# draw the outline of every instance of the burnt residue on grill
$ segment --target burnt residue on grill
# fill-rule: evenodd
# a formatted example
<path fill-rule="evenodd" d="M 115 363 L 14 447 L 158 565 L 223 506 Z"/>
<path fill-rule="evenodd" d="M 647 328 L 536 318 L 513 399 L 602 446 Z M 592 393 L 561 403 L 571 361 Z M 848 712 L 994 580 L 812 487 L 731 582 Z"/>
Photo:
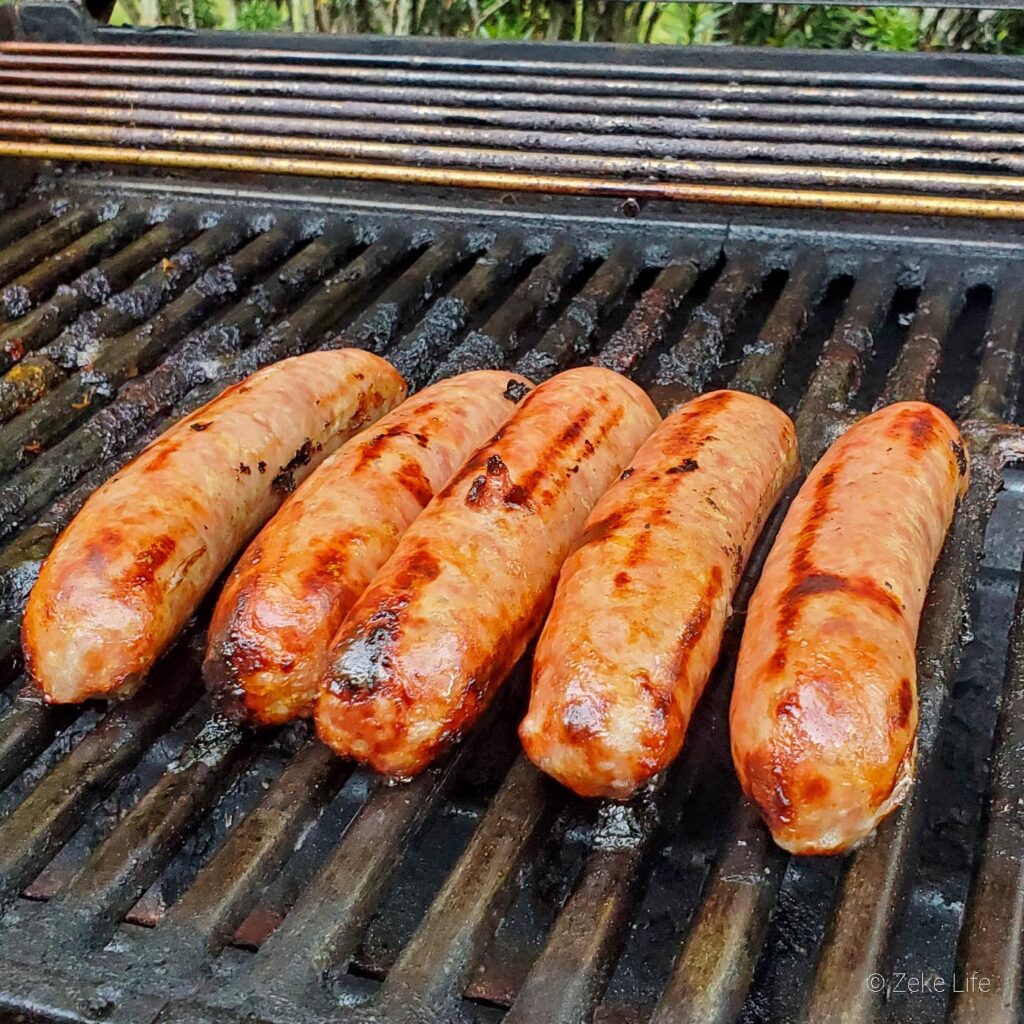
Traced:
<path fill-rule="evenodd" d="M 1020 992 L 1011 902 L 998 894 L 1021 891 L 1018 742 L 1012 709 L 1020 703 L 1020 480 L 1002 464 L 1019 454 L 1021 263 L 1003 235 L 873 222 L 759 221 L 644 206 L 634 216 L 570 197 L 506 202 L 353 189 L 322 197 L 276 182 L 236 181 L 97 177 L 84 169 L 47 179 L 0 219 L 0 915 L 0 1012 L 52 1019 L 231 1023 L 244 1020 L 419 1024 L 459 1019 L 549 1024 L 900 1020 L 1010 1023 Z M 261 365 L 303 351 L 350 343 L 383 353 L 419 388 L 441 373 L 498 366 L 538 380 L 589 361 L 633 375 L 667 412 L 699 391 L 726 386 L 771 398 L 795 415 L 804 461 L 810 464 L 855 414 L 892 400 L 930 397 L 962 421 L 974 478 L 932 584 L 920 638 L 919 785 L 874 841 L 844 859 L 800 860 L 781 854 L 739 791 L 729 761 L 726 712 L 744 608 L 784 509 L 773 514 L 745 572 L 721 658 L 678 761 L 629 806 L 578 801 L 516 755 L 528 662 L 518 668 L 479 727 L 412 784 L 392 786 L 331 755 L 304 724 L 259 734 L 218 716 L 203 695 L 198 673 L 208 606 L 135 696 L 120 705 L 46 708 L 18 673 L 18 618 L 42 559 L 88 494 L 169 425 Z M 811 147 L 920 145 L 936 125 L 977 136 L 1017 124 L 1016 98 L 983 77 L 961 89 L 949 68 L 914 95 L 953 93 L 925 117 L 883 74 L 871 90 L 821 66 L 812 85 L 796 82 L 804 66 L 647 66 L 629 74 L 611 53 L 597 69 L 555 50 L 525 64 L 508 53 L 484 62 L 473 49 L 363 52 L 349 41 L 267 56 L 200 41 L 191 51 L 119 42 L 112 56 L 147 66 L 96 67 L 101 51 L 0 50 L 0 114 L 27 120 L 17 88 L 39 107 L 30 117 L 127 127 L 125 101 L 138 129 L 184 129 L 188 115 L 238 119 L 232 129 L 295 138 L 298 123 L 316 139 L 502 148 L 521 136 L 530 160 L 597 138 L 594 158 L 676 159 L 697 141 L 756 158 L 781 141 Z M 929 971 L 950 981 L 955 967 L 996 977 L 995 992 L 878 1000 L 866 981 L 874 973 Z M 393 627 L 385 611 L 338 680 L 353 700 L 380 685 Z M 464 485 L 464 500 L 529 505 L 537 497 L 500 462 L 483 461 Z M 229 91 L 203 91 L 172 61 L 232 65 Z M 238 464 L 284 490 L 312 455 L 312 438 L 286 465 Z M 887 107 L 885 129 L 830 99 L 837 87 Z M 55 73 L 89 75 L 79 116 Z M 408 121 L 387 121 L 401 87 L 423 96 Z M 127 72 L 152 79 L 120 90 L 101 80 Z M 701 454 L 681 452 L 675 473 L 700 472 Z M 547 91 L 511 93 L 500 83 L 511 76 Z M 697 97 L 680 113 L 677 92 L 730 95 Z M 489 105 L 459 106 L 469 94 L 499 98 Z M 509 386 L 509 407 L 527 399 L 524 388 Z M 1005 675 L 1005 704 L 997 725 L 996 696 Z M 56 67 L 54 53 L 92 63 Z M 323 78 L 333 95 L 304 95 Z"/>

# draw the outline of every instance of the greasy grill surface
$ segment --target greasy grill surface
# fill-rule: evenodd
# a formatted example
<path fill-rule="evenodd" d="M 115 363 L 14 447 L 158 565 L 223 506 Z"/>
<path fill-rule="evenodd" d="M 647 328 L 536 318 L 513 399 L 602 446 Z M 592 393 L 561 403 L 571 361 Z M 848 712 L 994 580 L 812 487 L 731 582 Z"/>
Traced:
<path fill-rule="evenodd" d="M 580 192 L 840 209 L 881 209 L 980 216 L 1024 217 L 1024 84 L 1012 64 L 992 59 L 945 74 L 921 65 L 850 65 L 841 53 L 831 70 L 798 57 L 768 64 L 761 57 L 730 67 L 677 59 L 662 65 L 643 57 L 579 60 L 467 57 L 457 50 L 386 55 L 349 50 L 316 52 L 189 45 L 119 45 L 115 42 L 47 43 L 0 42 L 0 153 L 12 156 L 88 159 L 166 167 L 206 167 L 493 188 Z"/>
<path fill-rule="evenodd" d="M 143 182 L 70 178 L 0 218 L 0 708 L 0 1009 L 65 1020 L 413 1021 L 678 1022 L 919 1020 L 1012 1021 L 1019 1001 L 1022 852 L 1020 725 L 1024 610 L 1014 614 L 987 819 L 980 816 L 1009 609 L 1018 580 L 1019 536 L 994 550 L 984 542 L 1001 477 L 1011 486 L 988 531 L 1005 532 L 1021 491 L 1002 467 L 1022 452 L 1016 427 L 1024 306 L 1016 253 L 933 243 L 911 256 L 880 237 L 748 233 L 658 219 L 545 221 L 525 209 L 414 212 L 365 198 L 360 209 L 271 199 L 218 203 L 203 195 L 221 186 L 181 183 L 170 201 Z M 261 364 L 320 346 L 355 344 L 386 354 L 420 387 L 439 374 L 505 365 L 541 378 L 589 359 L 633 375 L 665 410 L 708 387 L 733 386 L 774 399 L 795 415 L 805 459 L 815 460 L 850 416 L 884 400 L 932 397 L 958 416 L 974 454 L 974 477 L 932 585 L 920 641 L 921 716 L 918 787 L 872 843 L 847 858 L 810 862 L 784 857 L 739 798 L 728 761 L 724 716 L 742 611 L 767 543 L 748 570 L 721 663 L 678 762 L 643 798 L 627 808 L 579 801 L 546 780 L 519 754 L 513 730 L 522 712 L 522 670 L 479 730 L 450 759 L 407 786 L 388 786 L 328 754 L 302 725 L 256 736 L 210 717 L 197 674 L 205 611 L 136 697 L 121 705 L 47 709 L 19 691 L 17 621 L 39 561 L 88 493 L 168 423 Z M 900 963 L 950 977 L 958 954 L 961 968 L 990 978 L 988 990 L 884 1003 L 867 979 Z M 966 696 L 954 685 L 976 580 L 980 578 L 977 632 L 994 639 L 986 677 Z"/>

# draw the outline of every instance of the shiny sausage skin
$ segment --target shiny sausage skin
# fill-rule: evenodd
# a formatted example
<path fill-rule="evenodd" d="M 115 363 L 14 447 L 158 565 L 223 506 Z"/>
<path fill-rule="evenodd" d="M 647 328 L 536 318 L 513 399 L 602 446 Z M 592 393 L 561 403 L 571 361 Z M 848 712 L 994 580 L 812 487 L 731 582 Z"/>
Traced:
<path fill-rule="evenodd" d="M 512 418 L 471 459 L 406 532 L 397 549 L 348 616 L 333 643 L 316 715 L 319 736 L 338 753 L 367 762 L 379 771 L 397 777 L 413 777 L 472 726 L 540 626 L 552 598 L 559 569 L 579 535 L 589 511 L 660 420 L 652 403 L 638 387 L 612 371 L 586 366 L 559 374 L 530 392 Z"/>
<path fill-rule="evenodd" d="M 346 439 L 403 400 L 406 385 L 395 369 L 378 357 L 355 349 L 314 353 L 285 360 L 253 374 L 168 430 L 93 494 L 56 542 L 30 595 L 22 630 L 27 669 L 51 703 L 77 702 L 94 697 L 124 696 L 133 691 L 195 610 L 200 600 L 237 551 L 303 477 Z"/>
<path fill-rule="evenodd" d="M 960 432 L 943 412 L 923 402 L 890 405 L 860 421 L 837 440 L 811 472 L 788 513 L 751 600 L 739 656 L 731 708 L 731 751 L 743 789 L 760 811 L 779 845 L 799 855 L 842 852 L 868 835 L 901 802 L 913 779 L 918 714 L 915 651 L 919 622 L 931 574 L 970 471 Z"/>
<path fill-rule="evenodd" d="M 519 730 L 524 747 L 533 763 L 581 795 L 625 799 L 675 758 L 683 743 L 690 718 L 714 666 L 738 581 L 764 520 L 799 468 L 795 429 L 786 414 L 761 398 L 737 392 L 719 391 L 699 397 L 665 419 L 588 517 L 582 543 L 563 566 L 552 609 L 536 647 L 530 708 Z"/>
<path fill-rule="evenodd" d="M 396 547 L 401 536 L 433 496 L 476 449 L 508 418 L 529 381 L 509 372 L 477 371 L 446 380 L 418 393 L 332 455 L 295 492 L 249 547 L 231 574 L 214 612 L 204 670 L 208 683 L 257 724 L 272 725 L 312 714 L 329 644 L 348 611 Z"/>

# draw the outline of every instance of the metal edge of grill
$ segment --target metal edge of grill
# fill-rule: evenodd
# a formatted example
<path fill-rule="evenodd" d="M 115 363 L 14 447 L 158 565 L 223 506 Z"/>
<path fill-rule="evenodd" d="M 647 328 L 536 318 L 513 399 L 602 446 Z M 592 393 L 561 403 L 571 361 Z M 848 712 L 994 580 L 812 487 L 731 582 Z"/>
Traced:
<path fill-rule="evenodd" d="M 293 183 L 178 180 L 76 171 L 42 177 L 32 197 L 0 220 L 0 473 L 0 662 L 8 665 L 0 719 L 1 1006 L 13 1017 L 84 1020 L 602 1021 L 908 1020 L 1011 1021 L 1019 1011 L 1021 910 L 1020 602 L 1013 608 L 1022 543 L 1011 524 L 1020 507 L 1018 407 L 1021 353 L 1020 259 L 1012 235 L 969 225 L 853 219 L 828 229 L 818 220 L 737 218 L 652 204 L 627 220 L 613 203 L 522 198 L 513 204 L 445 202 L 451 195 L 346 186 L 341 206 Z M 932 584 L 919 650 L 922 702 L 918 787 L 873 843 L 847 858 L 813 862 L 781 856 L 739 798 L 729 770 L 723 719 L 742 610 L 773 528 L 751 561 L 728 642 L 680 760 L 652 792 L 626 808 L 571 800 L 518 757 L 510 725 L 523 692 L 521 671 L 486 723 L 453 758 L 408 787 L 385 787 L 324 753 L 301 726 L 258 738 L 209 720 L 196 677 L 198 626 L 182 639 L 138 697 L 113 708 L 47 709 L 17 691 L 17 614 L 39 560 L 88 492 L 167 423 L 263 362 L 326 344 L 356 344 L 386 354 L 420 387 L 436 374 L 511 365 L 540 378 L 587 358 L 635 376 L 665 409 L 710 386 L 728 385 L 774 398 L 796 415 L 804 455 L 813 461 L 850 417 L 882 401 L 929 395 L 958 415 L 976 456 L 976 473 Z M 940 971 L 976 972 L 996 984 L 920 1001 L 871 988 L 913 955 Z M 966 685 L 957 663 L 976 666 L 986 643 L 996 676 Z M 939 950 L 922 941 L 921 924 L 946 923 Z M 1004 699 L 997 723 L 993 707 L 1008 633 Z M 983 760 L 995 732 L 991 781 Z"/>

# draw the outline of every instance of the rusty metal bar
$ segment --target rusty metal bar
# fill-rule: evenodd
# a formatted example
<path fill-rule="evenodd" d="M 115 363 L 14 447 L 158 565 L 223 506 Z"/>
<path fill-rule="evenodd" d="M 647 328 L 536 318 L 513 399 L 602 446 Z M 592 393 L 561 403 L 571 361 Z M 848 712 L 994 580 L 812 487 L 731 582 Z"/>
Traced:
<path fill-rule="evenodd" d="M 409 383 L 411 389 L 417 389 L 426 384 L 435 364 L 449 353 L 459 334 L 473 317 L 491 301 L 498 291 L 520 268 L 526 256 L 522 241 L 517 234 L 506 233 L 498 235 L 487 252 L 479 257 L 473 267 L 451 291 L 437 300 L 422 318 L 388 354 L 389 359 Z"/>
<path fill-rule="evenodd" d="M 1024 747 L 1024 585 L 1019 588 L 1009 638 L 1008 656 L 994 743 L 985 825 L 959 940 L 956 973 L 961 982 L 954 988 L 948 1020 L 951 1024 L 1015 1024 L 1024 1014 L 1021 983 L 1024 964 L 1024 765 L 1019 754 Z"/>
<path fill-rule="evenodd" d="M 215 953 L 228 943 L 258 895 L 260 889 L 292 852 L 296 839 L 314 820 L 352 772 L 352 765 L 337 758 L 326 746 L 314 741 L 305 746 L 295 757 L 258 806 L 234 829 L 215 858 L 203 869 L 181 899 L 171 907 L 162 923 L 144 939 L 155 957 L 162 952 L 181 974 L 198 965 L 208 953 Z"/>
<path fill-rule="evenodd" d="M 749 299 L 758 289 L 768 269 L 759 254 L 741 252 L 728 260 L 705 301 L 693 311 L 680 339 L 667 351 L 659 355 L 658 368 L 648 392 L 663 415 L 692 398 L 703 389 L 720 357 L 728 335 L 733 330 Z"/>
<path fill-rule="evenodd" d="M 859 374 L 863 358 L 871 349 L 887 314 L 895 294 L 899 265 L 889 260 L 879 260 L 862 267 L 842 313 L 823 349 L 821 360 L 801 403 L 797 423 L 802 458 L 808 467 L 818 460 L 834 438 L 837 417 L 836 410 L 846 409 Z"/>
<path fill-rule="evenodd" d="M 65 201 L 46 198 L 23 202 L 15 209 L 0 210 L 0 249 L 4 249 L 15 241 L 25 238 L 41 225 L 67 212 L 69 206 Z"/>
<path fill-rule="evenodd" d="M 22 936 L 23 948 L 36 948 L 43 957 L 60 942 L 71 940 L 84 947 L 103 945 L 126 913 L 159 874 L 228 785 L 246 755 L 251 735 L 234 723 L 215 717 L 208 719 L 194 739 L 160 779 L 118 825 L 64 889 L 49 900 L 30 936 Z"/>
<path fill-rule="evenodd" d="M 93 306 L 106 302 L 112 294 L 126 287 L 138 275 L 140 266 L 149 266 L 156 259 L 167 254 L 194 231 L 197 217 L 187 212 L 170 215 L 167 220 L 154 226 L 119 252 L 100 261 L 97 265 L 86 270 L 68 288 L 59 290 L 35 310 L 0 330 L 0 371 L 6 371 L 26 353 L 33 351 L 50 341 L 77 316 Z M 7 418 L 0 411 L 0 422 Z"/>
<path fill-rule="evenodd" d="M 97 99 L 163 108 L 185 105 L 193 109 L 210 109 L 225 102 L 271 97 L 285 101 L 300 99 L 322 103 L 402 104 L 404 109 L 454 105 L 466 115 L 473 110 L 563 113 L 590 116 L 680 118 L 680 102 L 655 96 L 597 95 L 588 90 L 575 95 L 542 90 L 439 89 L 416 86 L 234 78 L 203 76 L 151 76 L 64 72 L 59 80 L 65 83 L 63 94 L 41 91 L 52 89 L 53 78 L 36 73 L 0 69 L 0 94 L 16 99 L 29 94 L 39 98 L 65 98 L 70 87 Z M 888 96 L 856 91 L 845 103 L 799 102 L 775 94 L 773 99 L 726 98 L 713 94 L 705 98 L 693 97 L 685 104 L 685 113 L 691 117 L 725 120 L 816 122 L 857 125 L 874 121 L 890 124 L 926 125 L 938 128 L 975 127 L 988 131 L 1000 128 L 1019 130 L 1024 123 L 1018 111 L 993 108 L 974 110 L 941 100 L 915 106 L 913 101 L 923 94 L 912 94 L 904 105 L 895 105 Z"/>
<path fill-rule="evenodd" d="M 560 237 L 543 259 L 518 286 L 481 329 L 474 331 L 453 349 L 434 371 L 431 382 L 471 370 L 502 368 L 516 353 L 521 341 L 521 333 L 544 312 L 557 304 L 570 281 L 581 268 L 581 256 L 576 246 L 566 237 Z"/>
<path fill-rule="evenodd" d="M 0 841 L 0 913 L 16 897 L 83 821 L 106 787 L 137 762 L 147 747 L 195 698 L 197 691 L 197 674 L 169 665 L 165 659 L 151 685 L 129 701 L 114 707 L 91 733 L 83 739 L 67 757 L 38 784 L 29 796 L 6 818 Z M 153 700 L 153 692 L 159 693 L 161 699 Z"/>
<path fill-rule="evenodd" d="M 154 315 L 162 304 L 175 295 L 211 263 L 235 249 L 245 237 L 247 230 L 241 218 L 227 217 L 203 233 L 191 244 L 177 251 L 171 259 L 165 258 L 145 271 L 126 289 L 111 297 L 106 294 L 105 278 L 98 278 L 86 285 L 87 292 L 94 292 L 97 302 L 104 303 L 100 309 L 88 311 L 38 352 L 24 357 L 15 337 L 9 338 L 0 356 L 0 369 L 18 361 L 17 372 L 9 372 L 0 382 L 0 424 L 42 397 L 67 375 L 67 371 L 93 359 L 108 338 L 118 335 Z M 153 255 L 141 239 L 121 253 L 125 260 L 140 255 Z M 138 273 L 139 265 L 132 270 L 122 262 L 114 267 L 120 279 L 130 280 Z"/>
<path fill-rule="evenodd" d="M 771 104 L 693 103 L 682 113 L 677 109 L 651 115 L 632 109 L 622 114 L 603 106 L 596 112 L 550 109 L 537 105 L 525 110 L 482 107 L 471 101 L 467 106 L 437 105 L 448 98 L 435 96 L 426 101 L 390 102 L 377 96 L 361 100 L 196 92 L 90 88 L 86 95 L 93 105 L 84 106 L 82 88 L 39 85 L 0 86 L 0 98 L 19 103 L 28 99 L 40 114 L 49 106 L 68 110 L 67 117 L 82 121 L 82 110 L 111 111 L 91 119 L 128 120 L 125 105 L 141 123 L 169 124 L 176 115 L 196 126 L 207 123 L 204 114 L 232 116 L 259 120 L 259 125 L 289 134 L 320 134 L 319 125 L 331 132 L 365 130 L 363 122 L 376 122 L 382 138 L 389 133 L 395 141 L 414 125 L 437 125 L 440 131 L 495 127 L 511 133 L 519 132 L 526 143 L 533 132 L 544 131 L 556 137 L 580 134 L 595 144 L 612 144 L 608 137 L 601 143 L 593 137 L 637 135 L 649 139 L 729 139 L 770 142 L 864 146 L 934 147 L 937 143 L 936 129 L 942 129 L 941 142 L 969 151 L 990 150 L 1017 152 L 1024 148 L 1024 116 L 1012 113 L 959 113 L 853 106 L 840 108 Z"/>
<path fill-rule="evenodd" d="M 544 176 L 594 176 L 678 186 L 687 183 L 815 189 L 827 188 L 901 190 L 920 195 L 960 196 L 967 194 L 988 198 L 1024 196 L 1024 176 L 881 168 L 841 168 L 811 163 L 793 164 L 659 157 L 637 157 L 561 152 L 525 152 L 509 148 L 487 149 L 477 147 L 385 142 L 355 139 L 302 137 L 206 130 L 126 127 L 37 121 L 13 122 L 0 122 L 0 135 L 11 139 L 4 146 L 19 145 L 21 140 L 51 139 L 55 153 L 64 145 L 85 150 L 106 146 L 133 148 L 138 154 L 152 156 L 179 147 L 189 159 L 202 159 L 204 150 L 214 150 L 210 159 L 222 159 L 228 150 L 240 160 L 250 156 L 257 160 L 293 159 L 298 163 L 325 161 L 386 161 L 403 165 L 418 174 L 434 169 Z M 998 161 L 1012 171 L 1015 157 L 1003 156 Z M 24 145 L 40 145 L 35 140 Z"/>
<path fill-rule="evenodd" d="M 374 1012 L 383 1019 L 412 1023 L 423 1019 L 418 1006 L 431 1007 L 440 1016 L 446 1007 L 456 1007 L 477 962 L 507 906 L 519 866 L 529 844 L 547 818 L 553 803 L 548 798 L 549 781 L 522 755 L 515 762 L 465 850 L 413 936 L 390 971 L 374 1002 Z"/>
<path fill-rule="evenodd" d="M 995 286 L 983 343 L 983 353 L 977 381 L 968 399 L 967 414 L 969 418 L 990 421 L 1013 420 L 1018 399 L 1012 389 L 1017 386 L 1021 360 L 1021 332 L 1024 328 L 1024 290 L 1020 286 L 1020 276 L 1016 267 L 1008 270 Z"/>
<path fill-rule="evenodd" d="M 741 1010 L 768 927 L 770 916 L 786 861 L 785 855 L 775 846 L 756 812 L 745 801 L 738 805 L 729 843 L 715 870 L 667 986 L 649 1024 L 733 1024 Z"/>
<path fill-rule="evenodd" d="M 273 100 L 267 113 L 148 108 L 83 104 L 80 96 L 64 104 L 0 102 L 0 117 L 9 118 L 3 129 L 14 135 L 58 137 L 49 127 L 59 122 L 86 122 L 93 126 L 124 125 L 142 130 L 226 132 L 254 136 L 300 137 L 331 141 L 330 149 L 345 156 L 356 156 L 360 143 L 383 143 L 391 145 L 459 147 L 469 152 L 484 150 L 581 154 L 668 160 L 676 159 L 765 160 L 775 163 L 822 163 L 876 167 L 925 167 L 1011 172 L 1024 171 L 1024 137 L 1020 133 L 893 131 L 844 130 L 838 126 L 810 125 L 751 126 L 741 123 L 679 120 L 684 129 L 668 135 L 650 135 L 548 130 L 542 124 L 555 115 L 538 114 L 530 128 L 469 125 L 430 123 L 401 107 L 394 108 L 394 119 L 383 120 L 379 105 L 376 118 L 356 119 L 315 116 L 307 104 L 298 115 L 284 115 Z M 281 141 L 281 147 L 294 152 L 327 152 L 326 144 Z M 84 128 L 73 128 L 63 137 L 88 138 Z M 48 128 L 16 127 L 16 120 Z"/>
<path fill-rule="evenodd" d="M 38 697 L 17 697 L 0 715 L 0 792 L 13 781 L 50 742 L 61 728 L 68 724 L 74 714 L 70 709 L 47 708 Z"/>
<path fill-rule="evenodd" d="M 671 316 L 679 307 L 696 282 L 701 269 L 698 257 L 679 257 L 679 262 L 672 262 L 660 272 L 654 283 L 640 298 L 623 325 L 597 355 L 596 362 L 600 365 L 624 374 L 632 373 L 647 353 L 660 347 L 664 340 Z"/>
<path fill-rule="evenodd" d="M 618 243 L 585 285 L 548 329 L 539 343 L 521 357 L 515 366 L 515 370 L 538 384 L 569 364 L 570 360 L 577 360 L 588 355 L 602 320 L 620 301 L 640 270 L 638 255 L 631 243 Z"/>
<path fill-rule="evenodd" d="M 691 80 L 731 82 L 746 80 L 767 84 L 786 83 L 826 85 L 870 83 L 905 87 L 910 83 L 923 89 L 944 88 L 971 90 L 1020 90 L 1020 80 L 1009 76 L 945 75 L 828 70 L 796 68 L 718 67 L 702 62 L 691 65 L 600 62 L 592 65 L 582 62 L 484 56 L 473 58 L 442 53 L 428 54 L 329 52 L 265 47 L 253 48 L 199 46 L 163 46 L 147 44 L 143 52 L 151 59 L 170 58 L 195 62 L 228 59 L 238 62 L 260 62 L 273 61 L 306 65 L 345 65 L 400 69 L 433 68 L 491 73 L 494 69 L 552 76 L 574 75 L 612 80 L 617 77 L 648 79 Z M 13 40 L 0 43 L 0 50 L 15 54 L 33 54 L 41 56 L 139 57 L 139 46 L 110 43 L 68 43 Z"/>
<path fill-rule="evenodd" d="M 805 253 L 798 255 L 781 294 L 747 352 L 728 386 L 770 400 L 780 377 L 786 361 L 806 325 L 808 318 L 820 299 L 826 284 L 827 269 L 819 254 Z"/>
<path fill-rule="evenodd" d="M 156 61 L 135 54 L 118 58 L 113 71 L 96 72 L 95 58 L 68 54 L 28 55 L 0 49 L 0 67 L 8 81 L 56 80 L 79 83 L 84 75 L 98 86 L 134 85 L 180 90 L 225 88 L 225 84 L 243 83 L 254 92 L 272 86 L 300 89 L 308 85 L 357 88 L 359 83 L 380 88 L 405 87 L 439 90 L 471 90 L 496 94 L 506 91 L 621 98 L 698 99 L 740 99 L 753 102 L 785 101 L 836 105 L 865 102 L 898 106 L 915 105 L 925 107 L 961 106 L 967 109 L 1024 109 L 1024 98 L 1011 80 L 1005 80 L 1002 91 L 975 91 L 968 88 L 920 89 L 889 87 L 780 83 L 703 82 L 675 77 L 662 82 L 635 75 L 582 77 L 573 72 L 552 76 L 535 76 L 523 72 L 478 74 L 413 68 L 389 69 L 336 65 L 306 66 L 291 62 L 249 62 L 226 58 L 197 67 L 196 61 L 168 59 Z"/>
<path fill-rule="evenodd" d="M 48 259 L 42 261 L 7 285 L 0 294 L 0 305 L 6 318 L 10 319 L 22 316 L 54 288 L 74 277 L 84 266 L 88 266 L 109 253 L 134 239 L 145 226 L 149 218 L 145 210 L 132 206 L 97 226 Z"/>
<path fill-rule="evenodd" d="M 366 163 L 296 157 L 148 149 L 115 148 L 98 145 L 0 141 L 0 157 L 82 161 L 196 170 L 281 174 L 508 191 L 767 206 L 820 210 L 1017 220 L 1024 219 L 1024 202 L 1008 199 L 965 198 L 960 196 L 858 192 L 797 187 L 776 188 L 677 181 L 632 181 L 559 174 L 536 173 L 527 175 L 505 171 Z M 925 176 L 956 190 L 962 186 L 952 175 Z M 879 185 L 883 172 L 871 171 L 860 174 L 861 183 Z M 831 185 L 838 172 L 812 170 L 818 182 Z M 1024 183 L 1006 179 L 1008 190 L 1024 189 Z M 964 188 L 978 180 L 967 175 Z M 742 172 L 749 175 L 752 165 L 741 165 Z"/>
<path fill-rule="evenodd" d="M 381 353 L 393 343 L 401 326 L 430 300 L 453 270 L 473 254 L 473 241 L 467 233 L 457 233 L 441 239 L 430 246 L 408 270 L 398 278 L 351 324 L 331 343 L 331 347 L 355 346 Z"/>
<path fill-rule="evenodd" d="M 925 281 L 917 303 L 914 321 L 901 348 L 897 361 L 889 375 L 882 395 L 877 404 L 881 406 L 899 400 L 926 400 L 929 386 L 941 360 L 942 348 L 963 305 L 966 290 L 958 265 L 938 262 L 927 268 Z"/>
<path fill-rule="evenodd" d="M 6 285 L 18 275 L 33 267 L 42 259 L 49 256 L 73 242 L 86 232 L 91 230 L 101 219 L 100 211 L 91 207 L 78 207 L 45 224 L 25 236 L 13 241 L 0 252 L 0 284 Z"/>

